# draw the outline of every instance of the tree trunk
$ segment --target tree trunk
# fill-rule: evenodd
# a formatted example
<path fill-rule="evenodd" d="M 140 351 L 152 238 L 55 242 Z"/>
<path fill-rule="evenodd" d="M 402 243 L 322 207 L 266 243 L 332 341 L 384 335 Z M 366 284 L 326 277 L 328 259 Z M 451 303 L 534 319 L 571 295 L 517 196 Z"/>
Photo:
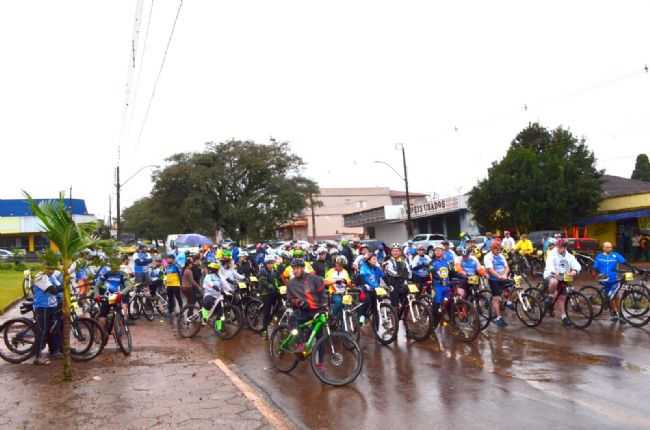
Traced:
<path fill-rule="evenodd" d="M 63 381 L 72 381 L 72 370 L 70 348 L 70 317 L 71 301 L 70 278 L 69 270 L 70 266 L 70 262 L 64 260 L 63 269 L 63 276 L 64 280 L 63 291 L 64 301 L 62 310 L 63 320 Z"/>

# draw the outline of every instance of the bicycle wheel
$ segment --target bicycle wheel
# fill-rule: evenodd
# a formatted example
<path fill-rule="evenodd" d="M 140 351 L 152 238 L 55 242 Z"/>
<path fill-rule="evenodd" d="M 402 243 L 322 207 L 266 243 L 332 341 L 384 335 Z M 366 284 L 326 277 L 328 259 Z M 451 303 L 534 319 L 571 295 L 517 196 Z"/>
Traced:
<path fill-rule="evenodd" d="M 142 312 L 142 306 L 139 300 L 138 301 L 138 297 L 134 296 L 129 299 L 129 303 L 127 308 L 128 310 L 128 318 L 132 320 L 137 320 L 141 314 Z"/>
<path fill-rule="evenodd" d="M 538 303 L 540 304 L 542 312 L 542 321 L 545 316 L 547 311 L 547 305 L 545 302 L 545 296 L 539 285 L 538 287 L 528 288 L 524 290 L 523 294 L 534 299 Z"/>
<path fill-rule="evenodd" d="M 604 308 L 605 299 L 601 290 L 593 286 L 584 286 L 578 291 L 582 294 L 585 295 L 591 304 L 592 308 L 593 314 L 594 319 L 599 317 L 602 313 Z"/>
<path fill-rule="evenodd" d="M 154 318 L 154 312 L 155 312 L 153 304 L 150 298 L 149 297 L 145 297 L 140 300 L 142 300 L 141 307 L 142 313 L 144 316 L 148 321 L 152 321 Z"/>
<path fill-rule="evenodd" d="M 483 290 L 478 292 L 477 296 L 473 300 L 475 308 L 476 308 L 479 316 L 480 330 L 482 331 L 486 329 L 489 325 L 492 318 L 492 293 L 486 290 Z"/>
<path fill-rule="evenodd" d="M 646 325 L 650 322 L 650 293 L 646 287 L 640 284 L 634 284 L 622 294 L 620 307 L 622 318 L 632 326 L 635 327 L 642 327 Z"/>
<path fill-rule="evenodd" d="M 432 319 L 430 308 L 420 301 L 414 301 L 411 305 L 405 304 L 404 321 L 406 330 L 408 335 L 417 341 L 422 341 L 428 338 L 433 328 L 433 317 Z"/>
<path fill-rule="evenodd" d="M 376 338 L 382 345 L 389 345 L 395 341 L 397 337 L 398 329 L 397 318 L 395 310 L 389 303 L 380 303 L 378 314 L 373 315 L 373 330 Z"/>
<path fill-rule="evenodd" d="M 113 329 L 113 333 L 116 341 L 123 354 L 127 356 L 131 354 L 132 350 L 132 339 L 130 331 L 128 327 L 125 322 L 124 317 L 120 311 L 115 312 L 115 317 Z"/>
<path fill-rule="evenodd" d="M 17 318 L 6 321 L 1 327 L 2 339 L 0 343 L 0 357 L 8 362 L 16 364 L 23 362 L 35 355 L 36 349 L 37 328 L 34 321 L 26 318 Z"/>
<path fill-rule="evenodd" d="M 83 318 L 79 318 L 79 322 L 88 326 L 92 337 L 90 347 L 82 354 L 72 354 L 71 358 L 76 361 L 84 362 L 93 360 L 95 358 L 102 352 L 106 343 L 105 340 L 108 336 L 100 323 L 93 319 L 81 317 Z"/>
<path fill-rule="evenodd" d="M 564 305 L 564 310 L 568 319 L 576 328 L 583 329 L 587 328 L 591 323 L 593 319 L 593 311 L 589 299 L 584 295 L 576 291 L 572 291 L 567 296 Z"/>
<path fill-rule="evenodd" d="M 223 320 L 222 329 L 216 333 L 223 339 L 227 340 L 231 339 L 239 333 L 243 327 L 243 320 L 241 310 L 238 306 L 227 304 L 223 304 Z M 215 332 L 216 330 L 216 323 L 215 325 Z"/>
<path fill-rule="evenodd" d="M 177 327 L 179 335 L 184 338 L 192 338 L 200 331 L 202 323 L 200 313 L 198 307 L 190 304 L 184 306 L 178 316 Z"/>
<path fill-rule="evenodd" d="M 295 348 L 295 338 L 291 333 L 291 331 L 287 325 L 282 324 L 274 328 L 270 335 L 269 350 L 270 358 L 274 367 L 281 372 L 288 373 L 292 371 L 297 365 L 299 360 L 294 348 Z"/>
<path fill-rule="evenodd" d="M 85 320 L 78 318 L 70 322 L 70 348 L 71 356 L 82 356 L 88 352 L 93 345 L 94 339 L 94 335 L 93 326 Z"/>
<path fill-rule="evenodd" d="M 542 304 L 538 302 L 535 296 L 530 296 L 525 293 L 521 293 L 519 298 L 514 302 L 515 308 L 515 312 L 519 320 L 526 326 L 531 328 L 536 327 L 542 322 L 543 316 Z"/>
<path fill-rule="evenodd" d="M 326 384 L 334 386 L 341 386 L 346 385 L 352 382 L 357 378 L 361 371 L 363 366 L 363 356 L 357 342 L 347 333 L 337 331 L 333 332 L 329 335 L 325 334 L 315 342 L 311 359 L 311 366 L 314 373 L 320 381 Z"/>
<path fill-rule="evenodd" d="M 358 318 L 356 312 L 347 310 L 341 312 L 340 321 L 340 325 L 339 329 L 349 334 L 357 343 L 360 341 L 361 333 L 361 327 L 358 322 Z"/>
<path fill-rule="evenodd" d="M 264 304 L 261 300 L 257 299 L 252 299 L 246 306 L 244 312 L 247 323 L 249 329 L 256 333 L 261 333 L 264 329 L 264 319 L 263 310 Z"/>
<path fill-rule="evenodd" d="M 480 319 L 476 308 L 468 301 L 460 299 L 451 303 L 450 306 L 450 325 L 452 329 L 452 334 L 463 342 L 470 342 L 476 339 L 480 332 Z"/>

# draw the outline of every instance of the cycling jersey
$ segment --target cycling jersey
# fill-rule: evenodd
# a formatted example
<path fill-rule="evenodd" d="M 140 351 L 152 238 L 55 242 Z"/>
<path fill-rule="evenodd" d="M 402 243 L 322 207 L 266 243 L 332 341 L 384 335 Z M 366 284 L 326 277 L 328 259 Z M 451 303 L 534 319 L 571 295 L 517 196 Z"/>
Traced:
<path fill-rule="evenodd" d="M 529 255 L 533 253 L 533 246 L 532 242 L 528 239 L 524 240 L 520 240 L 516 243 L 515 248 L 516 251 L 520 251 L 521 252 L 525 255 Z"/>
<path fill-rule="evenodd" d="M 515 240 L 511 236 L 509 237 L 505 237 L 502 241 L 502 247 L 504 251 L 508 252 L 514 249 L 515 247 Z"/>
<path fill-rule="evenodd" d="M 327 303 L 327 297 L 322 279 L 314 275 L 305 273 L 299 278 L 294 277 L 290 280 L 287 290 L 287 297 L 292 306 L 299 309 L 306 309 L 312 311 L 316 311 Z"/>
<path fill-rule="evenodd" d="M 613 282 L 617 282 L 617 270 L 619 264 L 625 264 L 626 261 L 624 257 L 617 252 L 613 251 L 608 254 L 602 252 L 596 255 L 593 266 L 594 268 L 600 275 L 608 277 L 608 281 Z"/>
<path fill-rule="evenodd" d="M 161 281 L 163 276 L 164 270 L 161 265 L 157 267 L 151 267 L 148 272 L 149 278 L 152 283 L 155 283 Z"/>
<path fill-rule="evenodd" d="M 126 276 L 123 272 L 119 271 L 108 271 L 102 275 L 101 279 L 101 283 L 105 284 L 106 290 L 110 293 L 117 293 L 126 287 Z"/>
<path fill-rule="evenodd" d="M 443 254 L 443 258 L 447 261 L 448 265 L 454 266 L 457 256 L 454 251 L 450 250 L 452 249 L 446 249 Z"/>
<path fill-rule="evenodd" d="M 54 285 L 49 277 L 44 273 L 40 273 L 36 275 L 33 285 L 34 296 L 33 307 L 34 309 L 53 308 L 57 308 L 58 301 L 53 289 Z"/>
<path fill-rule="evenodd" d="M 361 268 L 360 275 L 364 283 L 369 289 L 373 290 L 380 286 L 384 274 L 380 267 L 373 265 L 368 264 L 364 264 Z"/>
<path fill-rule="evenodd" d="M 424 278 L 428 276 L 429 271 L 429 267 L 431 264 L 431 258 L 426 255 L 416 255 L 411 261 L 411 267 L 414 276 L 416 276 L 420 278 Z"/>
<path fill-rule="evenodd" d="M 330 291 L 333 293 L 338 293 L 340 294 L 344 292 L 346 285 L 350 283 L 350 278 L 348 273 L 346 269 L 342 269 L 341 271 L 337 271 L 335 267 L 327 271 L 325 275 L 325 280 L 334 282 L 330 287 Z"/>
<path fill-rule="evenodd" d="M 445 297 L 449 297 L 451 291 L 449 287 L 449 283 L 450 269 L 448 261 L 443 257 L 437 258 L 432 262 L 431 272 L 433 280 L 433 286 L 435 290 L 434 304 L 441 304 Z"/>
<path fill-rule="evenodd" d="M 484 274 L 484 270 L 477 258 L 473 256 L 469 256 L 461 258 L 456 264 L 455 267 L 456 272 L 463 274 L 467 276 L 482 275 Z"/>
<path fill-rule="evenodd" d="M 566 251 L 561 255 L 556 248 L 550 255 L 546 262 L 544 273 L 544 277 L 545 279 L 549 277 L 553 274 L 564 274 L 573 270 L 579 273 L 582 268 L 574 256 L 570 253 Z"/>
<path fill-rule="evenodd" d="M 490 268 L 500 275 L 504 275 L 508 269 L 508 264 L 503 254 L 498 254 L 496 255 L 490 252 L 485 255 L 484 260 L 485 269 L 489 271 Z M 500 279 L 496 276 L 490 273 L 490 279 L 495 280 Z"/>
<path fill-rule="evenodd" d="M 217 298 L 221 298 L 221 292 L 224 286 L 224 282 L 218 274 L 214 273 L 210 273 L 205 276 L 203 281 L 202 286 L 204 290 L 204 296 L 209 296 Z"/>
<path fill-rule="evenodd" d="M 165 285 L 168 287 L 181 287 L 181 274 L 179 266 L 176 264 L 169 264 L 165 269 Z"/>
<path fill-rule="evenodd" d="M 134 273 L 137 274 L 145 273 L 147 268 L 152 262 L 152 258 L 148 253 L 144 252 L 139 252 L 134 255 Z"/>

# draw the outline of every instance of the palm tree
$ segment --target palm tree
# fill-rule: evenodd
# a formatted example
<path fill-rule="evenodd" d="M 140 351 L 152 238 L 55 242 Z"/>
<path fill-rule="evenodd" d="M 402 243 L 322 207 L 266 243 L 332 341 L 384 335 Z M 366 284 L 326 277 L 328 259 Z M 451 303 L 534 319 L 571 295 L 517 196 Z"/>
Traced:
<path fill-rule="evenodd" d="M 64 281 L 63 285 L 64 301 L 62 309 L 63 315 L 63 381 L 72 381 L 72 372 L 70 350 L 70 311 L 71 307 L 70 268 L 75 259 L 81 251 L 93 245 L 96 241 L 91 237 L 91 233 L 95 228 L 94 224 L 80 225 L 76 224 L 71 214 L 65 207 L 63 194 L 60 195 L 59 200 L 43 201 L 37 203 L 28 193 L 24 192 L 31 206 L 32 212 L 40 221 L 50 241 L 55 244 L 60 253 Z"/>

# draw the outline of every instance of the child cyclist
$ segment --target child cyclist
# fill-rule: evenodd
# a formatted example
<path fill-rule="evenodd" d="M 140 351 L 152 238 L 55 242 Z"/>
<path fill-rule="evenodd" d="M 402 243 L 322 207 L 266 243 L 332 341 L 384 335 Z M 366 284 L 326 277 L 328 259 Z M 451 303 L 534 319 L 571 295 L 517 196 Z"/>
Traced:
<path fill-rule="evenodd" d="M 212 309 L 216 301 L 221 299 L 222 291 L 226 290 L 230 287 L 226 281 L 220 276 L 221 265 L 217 262 L 214 262 L 207 265 L 207 274 L 204 278 L 202 285 L 204 292 L 202 308 L 201 307 L 202 324 L 206 326 L 211 309 Z M 222 328 L 223 322 L 221 318 L 217 318 L 215 327 L 219 332 Z"/>

